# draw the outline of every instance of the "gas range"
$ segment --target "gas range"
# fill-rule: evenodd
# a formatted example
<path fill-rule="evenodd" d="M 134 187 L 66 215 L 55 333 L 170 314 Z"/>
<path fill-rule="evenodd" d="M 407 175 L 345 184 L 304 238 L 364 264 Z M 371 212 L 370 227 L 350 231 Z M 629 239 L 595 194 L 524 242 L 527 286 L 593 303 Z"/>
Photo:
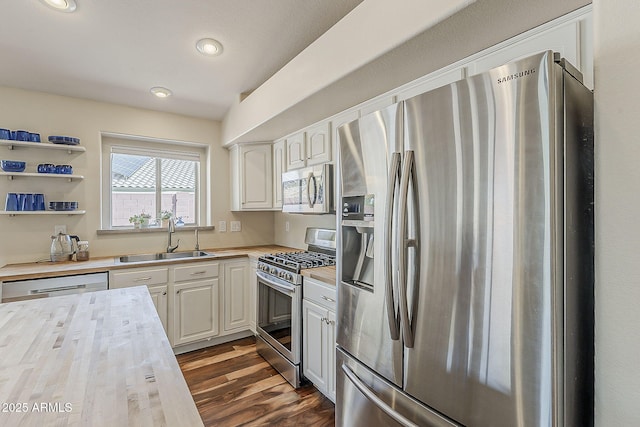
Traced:
<path fill-rule="evenodd" d="M 307 228 L 304 242 L 309 246 L 306 251 L 270 254 L 259 257 L 256 275 L 257 277 L 256 349 L 284 378 L 296 388 L 300 386 L 303 377 L 301 368 L 302 358 L 302 286 L 303 278 L 300 272 L 306 269 L 335 265 L 336 243 L 336 231 L 327 229 Z"/>
<path fill-rule="evenodd" d="M 297 285 L 302 284 L 302 278 L 301 271 L 304 269 L 335 265 L 335 251 L 333 254 L 329 253 L 318 252 L 311 250 L 297 252 L 269 254 L 259 257 L 257 269 L 290 283 Z"/>

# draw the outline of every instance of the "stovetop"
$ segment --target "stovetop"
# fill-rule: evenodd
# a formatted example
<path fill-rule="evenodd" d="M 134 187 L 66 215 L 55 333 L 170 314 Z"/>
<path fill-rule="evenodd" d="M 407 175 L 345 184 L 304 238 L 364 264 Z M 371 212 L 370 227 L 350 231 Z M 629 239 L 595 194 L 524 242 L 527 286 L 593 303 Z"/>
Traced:
<path fill-rule="evenodd" d="M 303 269 L 335 265 L 335 256 L 318 252 L 308 251 L 302 251 L 299 252 L 267 254 L 259 258 L 259 261 L 289 269 L 297 273 Z"/>
<path fill-rule="evenodd" d="M 300 285 L 302 282 L 301 270 L 306 269 L 335 265 L 335 255 L 328 254 L 310 251 L 305 251 L 301 252 L 283 253 L 267 254 L 258 258 L 258 269 L 270 276 L 275 277 L 295 285 Z"/>
<path fill-rule="evenodd" d="M 335 230 L 312 228 L 306 229 L 305 242 L 309 245 L 306 251 L 276 253 L 262 256 L 258 258 L 258 270 L 266 277 L 276 277 L 287 282 L 297 285 L 302 284 L 302 277 L 300 273 L 303 269 L 331 266 L 335 265 L 336 261 L 335 256 L 335 250 L 336 234 Z"/>

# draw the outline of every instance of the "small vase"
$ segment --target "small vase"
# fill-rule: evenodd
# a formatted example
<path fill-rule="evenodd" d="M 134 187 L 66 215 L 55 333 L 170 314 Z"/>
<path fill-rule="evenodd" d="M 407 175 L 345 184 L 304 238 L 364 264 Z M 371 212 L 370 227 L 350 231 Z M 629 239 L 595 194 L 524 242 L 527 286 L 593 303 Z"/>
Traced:
<path fill-rule="evenodd" d="M 147 219 L 143 219 L 140 225 L 141 228 L 148 228 L 149 226 L 149 220 Z"/>
<path fill-rule="evenodd" d="M 169 219 L 163 219 L 162 218 L 161 223 L 162 228 L 168 228 L 169 224 Z"/>

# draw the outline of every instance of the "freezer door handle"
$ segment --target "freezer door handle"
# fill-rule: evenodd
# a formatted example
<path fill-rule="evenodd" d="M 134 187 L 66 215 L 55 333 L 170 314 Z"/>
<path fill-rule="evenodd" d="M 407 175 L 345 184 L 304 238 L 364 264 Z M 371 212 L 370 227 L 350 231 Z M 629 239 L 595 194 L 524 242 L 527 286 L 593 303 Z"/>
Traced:
<path fill-rule="evenodd" d="M 344 373 L 349 380 L 365 397 L 386 414 L 402 425 L 408 427 L 417 427 L 417 425 L 396 411 L 367 387 L 347 365 L 343 363 L 341 367 Z"/>
<path fill-rule="evenodd" d="M 418 245 L 418 241 L 407 237 L 407 216 L 409 185 L 411 180 L 415 191 L 417 183 L 416 181 L 414 152 L 408 149 L 405 153 L 403 162 L 400 186 L 399 205 L 399 219 L 400 223 L 398 233 L 398 238 L 403 244 L 399 245 L 398 268 L 399 309 L 403 334 L 404 344 L 407 348 L 413 348 L 414 344 L 414 337 L 413 328 L 410 321 L 408 306 L 409 306 L 408 297 L 407 265 L 406 254 L 410 247 L 417 249 Z M 413 267 L 413 275 L 414 283 L 416 283 L 418 263 L 414 263 Z M 417 201 L 414 200 L 413 207 L 417 207 Z"/>
<path fill-rule="evenodd" d="M 400 174 L 400 166 L 401 154 L 395 151 L 391 157 L 391 165 L 387 193 L 388 197 L 385 209 L 385 260 L 386 264 L 385 273 L 385 291 L 386 307 L 391 340 L 399 340 L 399 317 L 396 312 L 395 307 L 392 258 L 392 251 L 395 246 L 392 241 L 393 235 L 392 231 L 393 223 L 393 211 L 395 203 L 395 194 L 396 188 Z"/>

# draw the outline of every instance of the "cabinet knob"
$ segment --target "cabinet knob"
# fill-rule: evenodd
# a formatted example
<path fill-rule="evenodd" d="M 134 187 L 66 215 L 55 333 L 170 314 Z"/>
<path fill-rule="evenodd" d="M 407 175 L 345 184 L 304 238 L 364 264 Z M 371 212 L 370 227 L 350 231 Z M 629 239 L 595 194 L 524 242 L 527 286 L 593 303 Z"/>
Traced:
<path fill-rule="evenodd" d="M 178 290 L 177 289 L 176 294 L 179 294 L 180 292 L 180 290 Z"/>
<path fill-rule="evenodd" d="M 167 293 L 165 290 L 162 294 L 163 296 L 167 295 Z"/>

